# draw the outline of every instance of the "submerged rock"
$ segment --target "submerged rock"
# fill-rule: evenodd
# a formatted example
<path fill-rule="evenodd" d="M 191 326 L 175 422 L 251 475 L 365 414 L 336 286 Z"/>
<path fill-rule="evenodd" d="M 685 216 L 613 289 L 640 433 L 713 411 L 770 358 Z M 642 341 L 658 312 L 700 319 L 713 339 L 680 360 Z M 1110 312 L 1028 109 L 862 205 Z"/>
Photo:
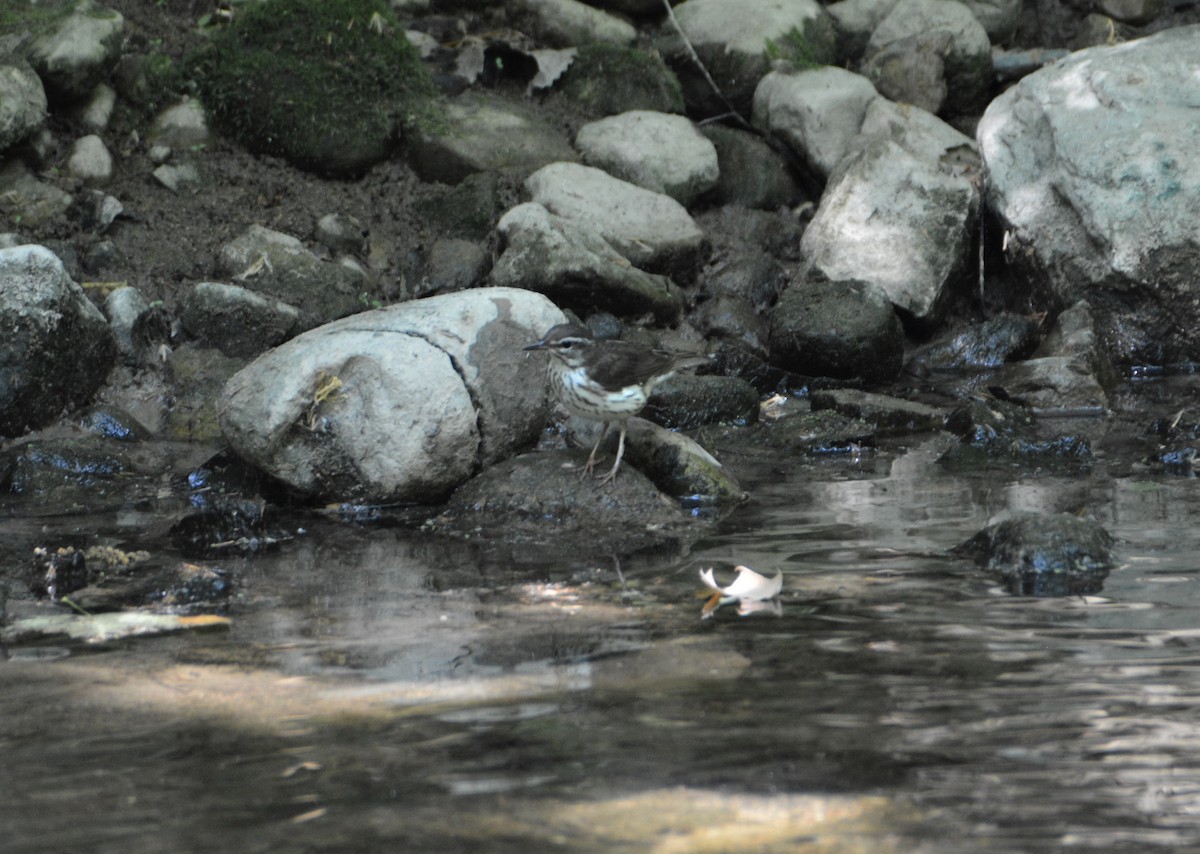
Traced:
<path fill-rule="evenodd" d="M 979 565 L 998 576 L 1013 595 L 1040 596 L 1086 595 L 1099 592 L 1110 570 L 1118 564 L 1111 548 L 1114 538 L 1098 523 L 1068 514 L 1048 514 L 1027 512 L 990 526 L 953 550 L 957 553 L 973 556 Z"/>

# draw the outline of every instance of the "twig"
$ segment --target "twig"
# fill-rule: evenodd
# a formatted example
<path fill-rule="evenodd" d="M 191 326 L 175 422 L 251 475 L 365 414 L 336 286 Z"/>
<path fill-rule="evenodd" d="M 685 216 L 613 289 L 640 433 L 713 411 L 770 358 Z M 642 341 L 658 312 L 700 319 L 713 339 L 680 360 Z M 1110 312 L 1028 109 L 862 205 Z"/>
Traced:
<path fill-rule="evenodd" d="M 681 39 L 690 57 L 696 65 L 714 93 L 729 110 L 729 114 L 736 118 L 740 124 L 747 128 L 752 128 L 750 124 L 736 109 L 726 97 L 709 73 L 690 41 L 684 33 L 675 16 L 669 0 L 662 0 L 669 20 Z"/>

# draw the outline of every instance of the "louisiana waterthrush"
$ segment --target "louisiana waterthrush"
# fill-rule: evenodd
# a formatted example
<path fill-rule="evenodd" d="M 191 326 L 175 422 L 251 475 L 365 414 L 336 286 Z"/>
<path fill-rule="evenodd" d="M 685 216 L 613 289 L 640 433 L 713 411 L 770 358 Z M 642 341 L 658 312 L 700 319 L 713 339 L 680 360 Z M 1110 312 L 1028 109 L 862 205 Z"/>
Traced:
<path fill-rule="evenodd" d="M 601 434 L 590 454 L 582 475 L 590 475 L 597 464 L 597 453 L 611 423 L 619 421 L 620 429 L 616 459 L 611 469 L 600 480 L 601 485 L 615 478 L 623 456 L 626 433 L 626 420 L 642 410 L 655 386 L 682 368 L 707 362 L 708 356 L 696 353 L 677 353 L 620 340 L 596 340 L 586 328 L 574 323 L 564 323 L 551 328 L 541 340 L 525 346 L 525 350 L 546 350 L 552 355 L 548 365 L 551 386 L 559 401 L 574 415 L 603 423 Z"/>

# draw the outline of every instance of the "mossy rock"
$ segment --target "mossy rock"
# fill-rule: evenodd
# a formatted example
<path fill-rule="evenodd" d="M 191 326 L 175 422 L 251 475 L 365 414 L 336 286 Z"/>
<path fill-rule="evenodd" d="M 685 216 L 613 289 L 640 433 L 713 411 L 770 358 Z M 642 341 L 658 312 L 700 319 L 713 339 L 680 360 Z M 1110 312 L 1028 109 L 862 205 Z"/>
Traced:
<path fill-rule="evenodd" d="M 228 28 L 219 32 L 196 61 L 201 95 L 216 127 L 251 150 L 281 156 L 300 168 L 327 174 L 358 174 L 389 155 L 403 125 L 431 121 L 433 88 L 428 75 L 385 0 L 274 0 L 244 7 Z"/>
<path fill-rule="evenodd" d="M 574 62 L 564 75 L 559 85 L 564 94 L 579 104 L 590 114 L 605 116 L 638 109 L 682 114 L 685 108 L 682 89 L 675 75 L 656 52 L 648 52 L 610 44 L 598 43 L 581 47 Z"/>

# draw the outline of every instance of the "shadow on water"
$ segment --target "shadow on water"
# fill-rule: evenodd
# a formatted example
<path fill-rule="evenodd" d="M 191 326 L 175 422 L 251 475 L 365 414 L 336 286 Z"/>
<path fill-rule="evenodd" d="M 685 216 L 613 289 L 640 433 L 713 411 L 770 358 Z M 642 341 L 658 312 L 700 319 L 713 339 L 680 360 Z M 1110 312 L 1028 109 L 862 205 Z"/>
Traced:
<path fill-rule="evenodd" d="M 403 529 L 319 523 L 275 553 L 223 563 L 237 581 L 230 629 L 85 647 L 48 645 L 9 647 L 0 666 L 0 848 L 16 851 L 625 851 L 936 851 L 1179 850 L 1200 843 L 1200 580 L 1194 480 L 1146 472 L 1072 477 L 950 474 L 934 463 L 948 439 L 937 438 L 863 457 L 749 466 L 741 473 L 754 498 L 686 554 L 640 556 L 622 563 L 519 565 L 495 559 L 473 544 L 438 540 Z M 1049 599 L 1016 598 L 948 550 L 1006 511 L 1086 508 L 1116 536 L 1123 561 L 1096 596 Z M 785 574 L 779 613 L 740 617 L 729 607 L 702 621 L 699 568 L 739 564 Z"/>

